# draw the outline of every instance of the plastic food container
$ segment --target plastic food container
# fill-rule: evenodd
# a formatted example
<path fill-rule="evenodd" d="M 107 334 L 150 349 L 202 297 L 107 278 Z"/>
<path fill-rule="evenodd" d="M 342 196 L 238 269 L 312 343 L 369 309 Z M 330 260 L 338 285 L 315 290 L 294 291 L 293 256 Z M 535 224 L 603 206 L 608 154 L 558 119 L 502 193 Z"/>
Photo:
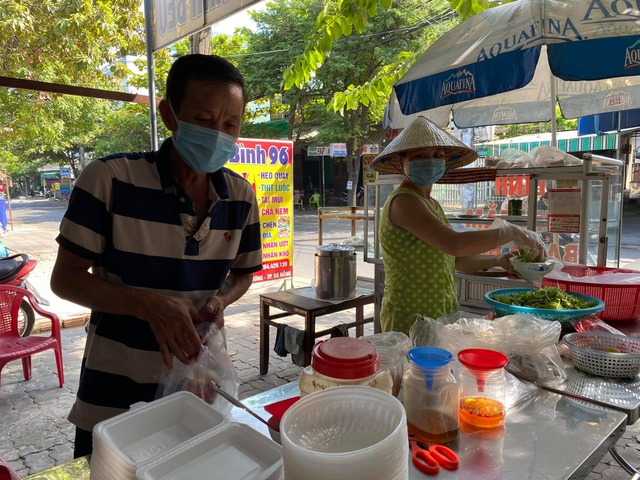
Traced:
<path fill-rule="evenodd" d="M 263 435 L 248 426 L 227 421 L 221 414 L 190 392 L 181 391 L 141 406 L 134 405 L 129 411 L 99 423 L 93 430 L 93 452 L 91 460 L 91 477 L 99 480 L 160 479 L 206 478 L 201 472 L 225 472 L 222 478 L 226 480 L 254 479 L 267 480 L 279 478 L 282 472 L 281 447 Z"/>
<path fill-rule="evenodd" d="M 369 342 L 375 347 L 380 356 L 380 362 L 381 368 L 386 368 L 392 376 L 393 382 L 392 394 L 397 397 L 401 390 L 403 376 L 409 365 L 407 358 L 407 352 L 412 347 L 410 338 L 403 332 L 383 332 L 360 338 Z"/>
<path fill-rule="evenodd" d="M 487 349 L 463 349 L 458 354 L 458 359 L 462 366 L 459 377 L 460 387 L 460 421 L 472 426 L 482 428 L 495 428 L 503 425 L 506 411 L 505 405 L 506 401 L 506 381 L 504 369 L 509 360 L 503 353 Z"/>
<path fill-rule="evenodd" d="M 443 444 L 454 440 L 458 437 L 460 400 L 459 386 L 453 375 L 450 364 L 453 360 L 452 354 L 444 349 L 429 347 L 418 347 L 409 350 L 410 368 L 405 372 L 403 382 L 403 402 L 407 417 L 408 431 L 427 442 Z"/>
<path fill-rule="evenodd" d="M 253 479 L 279 479 L 282 472 L 282 463 L 280 449 L 266 444 L 262 441 L 265 437 L 250 427 L 239 424 L 228 424 L 216 432 L 212 432 L 190 444 L 188 448 L 184 448 L 160 458 L 139 470 L 136 479 L 145 480 L 175 480 L 209 478 L 213 477 L 228 480 Z"/>
<path fill-rule="evenodd" d="M 311 365 L 304 368 L 301 374 L 299 385 L 301 397 L 317 391 L 324 390 L 332 387 L 350 385 L 360 385 L 372 387 L 392 394 L 393 380 L 389 371 L 380 367 L 380 359 L 376 348 L 370 343 L 362 339 L 349 337 L 336 337 L 323 341 L 318 341 L 314 346 L 312 356 Z"/>
<path fill-rule="evenodd" d="M 408 465 L 409 449 L 406 417 L 403 405 L 398 399 L 379 390 L 363 386 L 345 386 L 315 393 L 303 398 L 288 409 L 281 422 L 281 432 L 285 479 L 290 480 L 362 479 L 373 480 L 405 480 L 409 478 Z"/>

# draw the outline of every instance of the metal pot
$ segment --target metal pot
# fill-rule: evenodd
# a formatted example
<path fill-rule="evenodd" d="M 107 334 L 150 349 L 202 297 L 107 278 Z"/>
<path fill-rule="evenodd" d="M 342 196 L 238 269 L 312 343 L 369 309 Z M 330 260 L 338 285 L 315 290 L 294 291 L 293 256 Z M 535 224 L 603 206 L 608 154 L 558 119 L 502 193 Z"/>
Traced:
<path fill-rule="evenodd" d="M 334 244 L 317 246 L 314 262 L 315 270 L 315 291 L 318 298 L 331 300 L 336 299 L 347 299 L 354 298 L 356 294 L 356 254 L 354 246 L 349 246 Z"/>

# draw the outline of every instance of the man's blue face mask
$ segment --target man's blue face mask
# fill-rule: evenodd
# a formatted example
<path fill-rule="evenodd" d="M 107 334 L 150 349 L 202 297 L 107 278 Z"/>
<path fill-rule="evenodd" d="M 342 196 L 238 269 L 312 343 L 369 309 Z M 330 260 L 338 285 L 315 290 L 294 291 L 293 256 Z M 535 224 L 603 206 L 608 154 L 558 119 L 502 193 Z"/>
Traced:
<path fill-rule="evenodd" d="M 445 162 L 441 159 L 419 159 L 408 161 L 408 168 L 409 172 L 406 177 L 415 185 L 419 187 L 427 187 L 436 183 L 445 173 Z"/>
<path fill-rule="evenodd" d="M 231 157 L 235 155 L 236 149 L 236 138 L 220 131 L 192 124 L 178 119 L 172 107 L 170 107 L 178 123 L 179 127 L 174 136 L 174 144 L 182 159 L 193 169 L 200 172 L 214 172 L 222 168 Z"/>

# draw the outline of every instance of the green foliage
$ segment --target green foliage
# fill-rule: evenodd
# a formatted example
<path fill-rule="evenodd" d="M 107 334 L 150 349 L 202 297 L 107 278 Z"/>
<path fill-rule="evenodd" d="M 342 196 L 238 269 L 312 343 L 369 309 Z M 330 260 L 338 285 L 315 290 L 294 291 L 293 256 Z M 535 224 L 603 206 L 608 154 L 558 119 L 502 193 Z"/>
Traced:
<path fill-rule="evenodd" d="M 524 135 L 551 132 L 551 122 L 543 122 L 541 123 L 508 125 L 506 136 L 510 138 Z M 578 124 L 578 119 L 568 120 L 562 116 L 559 106 L 556 106 L 556 131 L 568 131 L 577 130 Z"/>
<path fill-rule="evenodd" d="M 150 129 L 149 110 L 146 105 L 132 104 L 112 104 L 110 112 L 104 117 L 104 121 L 95 139 L 92 143 L 94 158 L 98 158 L 118 152 L 127 152 L 148 150 L 150 146 Z"/>
<path fill-rule="evenodd" d="M 449 3 L 452 9 L 456 10 L 459 16 L 461 21 L 465 20 L 489 8 L 512 2 L 517 0 L 449 0 Z"/>
<path fill-rule="evenodd" d="M 80 1 L 52 0 L 22 0 L 18 2 L 2 0 L 0 11 L 0 66 L 4 76 L 79 86 L 115 90 L 121 89 L 122 81 L 130 72 L 118 59 L 127 54 L 145 53 L 143 19 L 138 0 L 106 0 Z M 1 87 L 0 92 L 0 120 L 4 129 L 0 141 L 0 167 L 6 168 L 12 176 L 35 170 L 37 166 L 46 163 L 68 163 L 81 146 L 87 146 L 100 128 L 102 120 L 109 110 L 108 102 L 76 96 Z M 23 166 L 23 162 L 31 162 L 34 166 Z"/>

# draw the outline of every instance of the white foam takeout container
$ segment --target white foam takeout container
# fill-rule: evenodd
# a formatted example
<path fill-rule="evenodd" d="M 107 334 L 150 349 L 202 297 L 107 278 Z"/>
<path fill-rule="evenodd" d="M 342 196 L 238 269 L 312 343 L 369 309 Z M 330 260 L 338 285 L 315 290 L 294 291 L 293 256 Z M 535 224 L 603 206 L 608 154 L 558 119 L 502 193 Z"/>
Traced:
<path fill-rule="evenodd" d="M 256 479 L 279 479 L 283 471 L 283 466 L 280 447 L 272 441 L 273 446 L 267 444 L 266 437 L 248 426 L 239 424 L 227 424 L 219 430 L 196 441 L 187 448 L 180 449 L 161 458 L 138 470 L 137 478 L 141 480 L 181 480 L 185 479 L 196 480 L 208 480 L 214 477 L 227 480 Z"/>
<path fill-rule="evenodd" d="M 220 468 L 225 468 L 224 480 L 247 479 L 271 480 L 279 477 L 283 469 L 281 447 L 270 439 L 248 426 L 228 421 L 225 417 L 191 392 L 178 392 L 149 403 L 135 404 L 129 411 L 99 423 L 93 430 L 94 452 L 92 459 L 92 470 L 95 456 L 98 460 L 96 467 L 109 465 L 107 477 L 116 475 L 121 478 L 157 479 L 186 478 L 192 479 L 209 478 L 212 472 L 220 473 Z"/>

